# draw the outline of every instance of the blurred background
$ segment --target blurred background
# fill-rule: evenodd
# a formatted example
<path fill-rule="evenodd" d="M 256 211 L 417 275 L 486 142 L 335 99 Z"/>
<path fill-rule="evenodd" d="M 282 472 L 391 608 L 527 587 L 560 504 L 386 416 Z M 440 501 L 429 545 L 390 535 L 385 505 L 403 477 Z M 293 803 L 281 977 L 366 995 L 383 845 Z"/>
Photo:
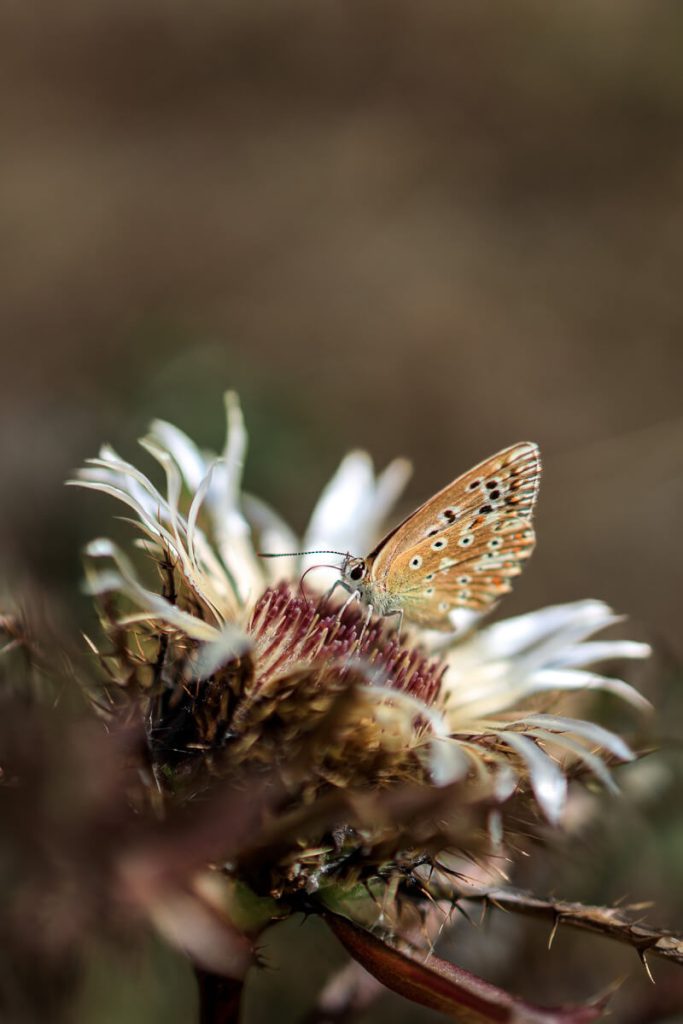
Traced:
<path fill-rule="evenodd" d="M 2 225 L 0 428 L 0 559 L 7 588 L 31 587 L 81 620 L 79 551 L 90 536 L 107 530 L 114 509 L 61 485 L 72 469 L 107 439 L 130 458 L 149 418 L 169 418 L 207 447 L 223 443 L 223 389 L 240 391 L 251 435 L 246 484 L 302 528 L 317 494 L 346 449 L 365 446 L 380 465 L 398 453 L 415 461 L 406 511 L 474 462 L 517 440 L 538 440 L 545 455 L 536 553 L 503 613 L 586 596 L 601 597 L 629 615 L 628 634 L 656 645 L 654 665 L 629 675 L 658 704 L 671 741 L 681 736 L 683 432 L 683 292 L 683 7 L 674 0 L 577 0 L 570 4 L 386 0 L 297 2 L 209 0 L 191 7 L 174 0 L 66 0 L 56 8 L 9 0 L 0 11 L 0 218 Z M 654 899 L 653 920 L 683 926 L 683 825 L 679 817 L 681 760 L 674 750 L 634 768 L 631 805 L 606 808 L 601 827 L 543 866 L 542 886 L 570 899 Z M 513 926 L 506 917 L 482 932 L 462 931 L 451 955 L 517 990 L 554 1000 L 585 995 L 627 973 L 615 1020 L 666 1020 L 683 1004 L 682 973 L 655 963 L 657 991 L 648 984 L 632 950 L 614 950 L 602 941 L 567 937 L 545 954 L 545 929 L 526 925 L 512 943 L 500 941 Z M 185 1021 L 195 994 L 176 957 L 155 945 L 133 963 L 94 957 L 79 1021 Z M 254 979 L 247 1021 L 301 1020 L 315 987 L 342 958 L 334 942 L 295 922 L 274 931 L 268 969 Z M 437 1020 L 389 996 L 362 1020 Z"/>

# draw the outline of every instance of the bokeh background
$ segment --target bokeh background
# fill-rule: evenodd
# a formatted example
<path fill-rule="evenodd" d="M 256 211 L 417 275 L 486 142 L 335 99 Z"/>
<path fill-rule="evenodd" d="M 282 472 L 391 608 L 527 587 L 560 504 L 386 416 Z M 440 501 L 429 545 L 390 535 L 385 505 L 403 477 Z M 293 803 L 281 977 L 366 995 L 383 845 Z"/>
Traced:
<path fill-rule="evenodd" d="M 10 0 L 0 10 L 0 217 L 2 224 L 0 427 L 0 559 L 8 589 L 32 588 L 79 620 L 86 612 L 78 591 L 80 547 L 108 524 L 113 508 L 61 486 L 71 469 L 108 439 L 129 457 L 151 416 L 170 418 L 207 446 L 219 447 L 223 434 L 222 391 L 233 386 L 242 396 L 252 441 L 246 483 L 302 528 L 318 491 L 346 449 L 363 445 L 381 465 L 399 452 L 413 458 L 415 469 L 406 509 L 495 449 L 525 438 L 540 441 L 545 457 L 537 554 L 503 610 L 507 613 L 588 595 L 603 598 L 630 616 L 629 633 L 656 645 L 654 665 L 631 674 L 662 710 L 659 728 L 673 747 L 634 770 L 629 807 L 606 807 L 602 823 L 538 869 L 547 891 L 583 899 L 655 899 L 655 919 L 683 924 L 680 726 L 683 464 L 683 293 L 683 8 L 674 0 L 575 0 L 571 4 L 387 0 L 293 2 L 208 0 L 192 6 L 173 0 L 68 0 L 55 7 Z M 551 999 L 583 996 L 627 972 L 615 1017 L 627 1023 L 671 1019 L 683 1003 L 681 974 L 656 964 L 657 992 L 649 987 L 632 951 L 562 935 L 552 953 L 544 953 L 545 930 L 497 919 L 486 932 L 461 931 L 452 955 L 520 991 Z M 79 1021 L 186 1021 L 195 995 L 176 957 L 153 944 L 132 963 L 94 953 Z M 315 986 L 342 957 L 332 941 L 295 922 L 273 933 L 270 967 L 253 982 L 247 1021 L 301 1021 Z M 432 1019 L 389 996 L 364 1021 Z"/>

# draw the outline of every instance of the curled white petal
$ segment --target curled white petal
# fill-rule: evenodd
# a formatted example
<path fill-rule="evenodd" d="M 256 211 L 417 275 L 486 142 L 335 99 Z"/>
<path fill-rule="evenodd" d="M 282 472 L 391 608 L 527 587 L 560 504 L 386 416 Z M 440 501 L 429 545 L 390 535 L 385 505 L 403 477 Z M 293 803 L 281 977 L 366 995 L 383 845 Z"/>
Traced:
<path fill-rule="evenodd" d="M 529 694 L 547 691 L 576 690 L 601 690 L 605 692 L 610 692 L 643 711 L 652 711 L 652 704 L 631 685 L 619 679 L 576 669 L 545 669 L 532 674 L 526 693 Z"/>
<path fill-rule="evenodd" d="M 242 497 L 242 508 L 249 523 L 259 534 L 259 549 L 265 552 L 284 555 L 295 552 L 299 549 L 300 540 L 284 520 L 267 503 L 252 495 L 245 493 Z M 270 582 L 285 579 L 298 579 L 298 563 L 296 558 L 262 559 L 265 574 Z"/>
<path fill-rule="evenodd" d="M 619 788 L 609 770 L 600 756 L 590 751 L 570 735 L 563 733 L 550 732 L 542 729 L 535 729 L 533 735 L 547 744 L 569 752 L 575 756 L 577 760 L 582 761 L 605 787 L 609 791 L 615 795 L 619 793 Z"/>
<path fill-rule="evenodd" d="M 195 539 L 197 532 L 197 522 L 199 514 L 211 484 L 215 469 L 218 464 L 218 460 L 215 460 L 208 468 L 202 479 L 198 482 L 188 514 L 187 529 L 187 539 L 188 547 L 191 559 L 196 563 L 196 544 Z"/>
<path fill-rule="evenodd" d="M 243 604 L 255 601 L 262 591 L 265 581 L 262 563 L 257 557 L 251 541 L 251 529 L 240 508 L 241 483 L 247 444 L 247 435 L 239 402 L 235 392 L 227 392 L 225 396 L 228 431 L 223 457 L 224 471 L 214 473 L 214 485 L 207 497 L 207 503 L 211 509 L 217 545 L 223 561 L 231 575 Z"/>
<path fill-rule="evenodd" d="M 396 458 L 378 475 L 375 485 L 372 503 L 372 529 L 376 534 L 380 531 L 384 522 L 391 513 L 397 501 L 403 492 L 412 472 L 412 466 L 409 460 L 402 458 Z"/>
<path fill-rule="evenodd" d="M 641 710 L 649 709 L 649 702 L 626 682 L 578 668 L 598 661 L 623 656 L 630 658 L 646 657 L 651 651 L 647 645 L 624 641 L 584 642 L 589 633 L 619 620 L 603 602 L 583 601 L 548 608 L 486 627 L 466 637 L 446 653 L 448 668 L 442 687 L 442 699 L 452 721 L 458 725 L 464 718 L 475 719 L 494 715 L 538 693 L 600 689 L 613 693 Z"/>
<path fill-rule="evenodd" d="M 221 628 L 216 638 L 201 645 L 195 656 L 193 663 L 193 675 L 202 680 L 207 679 L 226 664 L 236 658 L 240 658 L 250 650 L 251 646 L 250 638 L 240 629 L 230 624 L 225 623 Z"/>
<path fill-rule="evenodd" d="M 634 760 L 634 754 L 623 740 L 613 732 L 595 723 L 562 716 L 538 713 L 527 715 L 510 724 L 523 726 L 527 729 L 533 729 L 534 725 L 539 725 L 543 728 L 572 734 L 584 737 L 597 746 L 607 750 L 621 760 L 626 762 Z"/>
<path fill-rule="evenodd" d="M 150 425 L 149 436 L 159 447 L 165 449 L 174 459 L 189 491 L 194 492 L 199 486 L 207 471 L 207 461 L 197 446 L 184 432 L 174 425 L 162 420 L 154 420 Z"/>
<path fill-rule="evenodd" d="M 559 822 L 565 805 L 567 792 L 567 780 L 559 766 L 530 739 L 519 733 L 506 730 L 497 732 L 498 737 L 514 750 L 527 765 L 529 772 L 529 779 L 539 805 L 550 822 L 554 824 Z"/>
<path fill-rule="evenodd" d="M 477 635 L 483 657 L 488 659 L 528 656 L 532 662 L 548 664 L 556 652 L 563 650 L 621 619 L 604 602 L 589 599 L 566 604 L 551 606 L 487 626 Z"/>
<path fill-rule="evenodd" d="M 545 692 L 582 691 L 599 690 L 612 693 L 641 711 L 651 711 L 652 707 L 649 701 L 632 686 L 622 680 L 576 669 L 542 669 L 527 676 L 515 674 L 506 663 L 496 663 L 479 671 L 469 690 L 465 685 L 455 688 L 450 696 L 445 698 L 452 721 L 458 721 L 464 717 L 472 719 L 487 717 L 516 706 L 531 696 Z"/>
<path fill-rule="evenodd" d="M 86 579 L 87 592 L 94 595 L 115 591 L 124 595 L 138 608 L 138 614 L 126 617 L 125 622 L 149 618 L 159 619 L 175 627 L 194 639 L 208 641 L 215 641 L 219 639 L 219 631 L 212 625 L 180 609 L 168 601 L 160 594 L 148 590 L 141 585 L 131 564 L 120 549 L 109 540 L 101 538 L 90 543 L 86 549 L 86 555 L 95 558 L 110 558 L 117 568 L 89 572 Z"/>
<path fill-rule="evenodd" d="M 310 519 L 303 541 L 303 550 L 329 550 L 360 555 L 366 555 L 380 536 L 383 523 L 408 480 L 411 470 L 410 464 L 405 459 L 396 459 L 375 479 L 372 461 L 367 453 L 353 450 L 342 461 L 336 472 L 323 491 Z M 316 574 L 315 585 L 322 589 L 328 589 L 339 575 L 335 570 L 324 570 Z M 306 569 L 320 562 L 319 554 L 303 558 L 302 568 Z"/>
<path fill-rule="evenodd" d="M 649 644 L 626 640 L 609 640 L 603 641 L 582 642 L 557 653 L 553 660 L 553 664 L 559 667 L 574 667 L 578 668 L 599 663 L 605 661 L 621 659 L 643 659 L 649 657 L 653 651 Z"/>
<path fill-rule="evenodd" d="M 431 740 L 429 746 L 429 767 L 431 779 L 436 786 L 442 787 L 466 777 L 469 767 L 469 762 L 459 745 L 448 737 L 434 736 Z"/>

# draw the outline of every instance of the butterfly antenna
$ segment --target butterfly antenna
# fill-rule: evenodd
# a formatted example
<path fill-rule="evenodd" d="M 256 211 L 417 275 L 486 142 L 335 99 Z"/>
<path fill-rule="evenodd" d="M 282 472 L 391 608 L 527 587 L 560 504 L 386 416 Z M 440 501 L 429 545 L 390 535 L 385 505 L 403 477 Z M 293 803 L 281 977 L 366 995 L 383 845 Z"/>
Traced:
<path fill-rule="evenodd" d="M 310 566 L 302 575 L 299 581 L 299 590 L 302 597 L 305 598 L 304 588 L 303 586 L 306 575 L 310 572 L 316 569 L 321 568 L 329 568 L 338 571 L 338 566 L 334 566 L 322 564 L 315 564 L 317 565 Z"/>
<path fill-rule="evenodd" d="M 318 554 L 333 554 L 346 558 L 349 552 L 343 552 L 331 550 L 312 550 L 310 551 L 304 551 L 284 553 L 267 553 L 257 552 L 258 556 L 264 558 L 291 557 L 295 557 Z"/>

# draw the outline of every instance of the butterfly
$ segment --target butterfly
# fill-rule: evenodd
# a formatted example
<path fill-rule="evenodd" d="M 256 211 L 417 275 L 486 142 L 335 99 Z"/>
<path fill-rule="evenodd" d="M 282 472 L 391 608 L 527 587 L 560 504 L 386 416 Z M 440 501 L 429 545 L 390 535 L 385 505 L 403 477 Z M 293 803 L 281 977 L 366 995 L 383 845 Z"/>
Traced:
<path fill-rule="evenodd" d="M 511 579 L 522 572 L 522 564 L 532 553 L 535 543 L 532 517 L 538 491 L 541 467 L 538 445 L 527 441 L 504 449 L 463 474 L 425 502 L 385 536 L 371 553 L 363 558 L 345 554 L 340 577 L 326 597 L 339 585 L 367 605 L 369 620 L 373 612 L 381 616 L 399 615 L 399 631 L 404 618 L 428 629 L 453 630 L 450 614 L 454 609 L 469 609 L 479 613 L 490 610 L 511 588 Z"/>
<path fill-rule="evenodd" d="M 360 596 L 369 609 L 382 616 L 396 614 L 428 629 L 453 629 L 449 613 L 458 607 L 485 613 L 511 588 L 511 579 L 522 571 L 522 564 L 533 552 L 535 536 L 531 520 L 538 491 L 541 467 L 538 446 L 527 441 L 497 453 L 459 477 L 420 506 L 381 540 L 375 549 L 364 558 L 346 555 L 341 570 L 340 585 Z"/>

